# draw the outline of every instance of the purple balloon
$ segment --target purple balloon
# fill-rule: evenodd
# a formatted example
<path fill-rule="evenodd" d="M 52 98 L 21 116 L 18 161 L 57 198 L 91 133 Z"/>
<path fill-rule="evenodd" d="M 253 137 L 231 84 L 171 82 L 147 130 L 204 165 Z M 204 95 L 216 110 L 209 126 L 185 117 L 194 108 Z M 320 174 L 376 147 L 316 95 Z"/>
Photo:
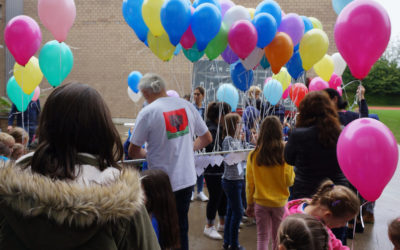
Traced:
<path fill-rule="evenodd" d="M 300 42 L 302 37 L 304 33 L 305 28 L 304 23 L 301 17 L 298 15 L 294 13 L 289 13 L 284 16 L 278 29 L 279 32 L 284 32 L 290 36 L 293 42 L 294 47 L 295 46 Z"/>
<path fill-rule="evenodd" d="M 223 18 L 225 14 L 231 7 L 235 6 L 235 5 L 232 1 L 228 0 L 220 0 L 221 9 L 221 13 L 222 17 Z"/>
<path fill-rule="evenodd" d="M 226 63 L 231 64 L 239 60 L 239 58 L 233 51 L 230 47 L 229 45 L 228 45 L 224 52 L 221 55 L 225 62 L 228 62 Z"/>

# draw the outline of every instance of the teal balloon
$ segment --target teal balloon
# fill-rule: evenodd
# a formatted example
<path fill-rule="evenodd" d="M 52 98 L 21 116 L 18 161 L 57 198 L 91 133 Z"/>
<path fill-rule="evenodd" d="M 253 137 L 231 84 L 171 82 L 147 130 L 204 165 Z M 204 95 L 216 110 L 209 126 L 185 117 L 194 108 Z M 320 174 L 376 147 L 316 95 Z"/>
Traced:
<path fill-rule="evenodd" d="M 276 105 L 280 100 L 282 96 L 283 92 L 283 88 L 281 83 L 278 81 L 274 79 L 273 79 L 269 81 L 264 85 L 264 87 L 263 92 L 264 96 L 268 102 L 272 105 Z"/>
<path fill-rule="evenodd" d="M 59 43 L 56 39 L 45 44 L 40 52 L 39 57 L 39 65 L 42 72 L 50 84 L 54 87 L 59 86 L 72 70 L 74 60 L 72 52 L 68 45 L 63 42 Z"/>
<path fill-rule="evenodd" d="M 183 52 L 187 59 L 191 61 L 191 62 L 195 62 L 202 58 L 205 52 L 203 49 L 203 51 L 199 51 L 197 48 L 197 43 L 195 43 L 192 48 L 188 49 L 184 49 L 183 47 Z"/>
<path fill-rule="evenodd" d="M 26 110 L 34 95 L 34 91 L 29 95 L 25 94 L 22 90 L 22 89 L 18 84 L 16 81 L 14 76 L 12 76 L 9 80 L 7 84 L 6 90 L 7 94 L 10 99 L 15 105 L 18 111 L 23 112 Z"/>
<path fill-rule="evenodd" d="M 268 69 L 266 68 L 270 67 L 270 65 L 265 55 L 264 55 L 261 61 L 260 60 L 260 64 L 264 69 Z"/>
<path fill-rule="evenodd" d="M 217 93 L 217 100 L 221 102 L 225 102 L 229 104 L 231 106 L 231 110 L 235 112 L 238 105 L 239 99 L 239 94 L 236 88 L 231 84 L 223 84 L 218 88 Z"/>

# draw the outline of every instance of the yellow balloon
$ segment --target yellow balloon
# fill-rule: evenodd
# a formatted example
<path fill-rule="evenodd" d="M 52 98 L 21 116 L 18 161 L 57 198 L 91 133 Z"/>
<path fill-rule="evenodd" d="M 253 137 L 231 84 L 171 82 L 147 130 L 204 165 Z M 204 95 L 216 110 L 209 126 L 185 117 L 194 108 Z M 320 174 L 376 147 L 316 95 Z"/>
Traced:
<path fill-rule="evenodd" d="M 319 29 L 313 29 L 304 34 L 304 35 L 300 42 L 300 46 L 299 50 L 302 61 L 303 67 L 306 71 L 311 69 L 314 64 L 321 60 L 328 50 L 329 45 L 329 41 L 328 37 L 325 32 Z"/>
<path fill-rule="evenodd" d="M 309 19 L 313 25 L 313 26 L 314 29 L 318 29 L 323 30 L 323 28 L 322 24 L 317 18 L 313 17 L 309 17 Z"/>
<path fill-rule="evenodd" d="M 43 75 L 41 71 L 39 66 L 39 62 L 37 58 L 33 56 L 25 66 L 25 67 L 20 65 L 17 63 L 15 63 L 14 68 L 14 75 L 15 79 L 20 87 L 21 85 L 22 90 L 25 94 L 30 95 L 41 82 L 43 78 Z"/>
<path fill-rule="evenodd" d="M 334 64 L 333 60 L 330 55 L 325 55 L 323 58 L 314 65 L 314 69 L 317 74 L 325 81 L 328 82 L 330 79 L 334 71 Z"/>
<path fill-rule="evenodd" d="M 172 58 L 173 54 L 175 51 L 175 46 L 173 46 L 170 42 L 168 35 L 165 33 L 158 37 L 156 37 L 150 32 L 148 32 L 147 40 L 149 47 L 154 54 L 162 60 L 164 61 L 168 61 Z"/>
<path fill-rule="evenodd" d="M 279 73 L 272 76 L 272 78 L 280 82 L 281 83 L 284 90 L 290 85 L 291 81 L 291 77 L 286 68 L 284 67 L 282 67 Z"/>
<path fill-rule="evenodd" d="M 251 19 L 254 19 L 255 9 L 253 8 L 247 8 L 248 12 L 250 13 Z"/>
<path fill-rule="evenodd" d="M 146 0 L 143 2 L 142 9 L 142 13 L 143 19 L 145 23 L 153 35 L 157 37 L 162 35 L 165 31 L 162 25 L 160 15 L 161 10 L 163 3 L 164 5 L 164 0 Z"/>

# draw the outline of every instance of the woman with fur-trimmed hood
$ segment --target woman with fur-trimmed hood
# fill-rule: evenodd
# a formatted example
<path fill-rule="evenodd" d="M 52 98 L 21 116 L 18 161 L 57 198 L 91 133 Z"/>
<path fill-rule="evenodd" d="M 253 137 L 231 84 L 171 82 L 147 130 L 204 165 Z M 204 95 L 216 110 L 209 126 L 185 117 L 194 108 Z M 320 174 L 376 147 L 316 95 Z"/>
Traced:
<path fill-rule="evenodd" d="M 120 167 L 117 162 L 122 159 L 123 150 L 120 138 L 116 129 L 112 122 L 109 109 L 97 91 L 87 85 L 76 83 L 71 83 L 55 89 L 48 98 L 40 118 L 39 127 L 39 146 L 35 152 L 24 156 L 15 164 L 9 163 L 0 167 L 0 249 L 35 249 L 39 250 L 54 249 L 103 249 L 107 250 L 120 249 L 160 249 L 159 245 L 143 202 L 143 194 L 138 173 L 134 170 Z"/>

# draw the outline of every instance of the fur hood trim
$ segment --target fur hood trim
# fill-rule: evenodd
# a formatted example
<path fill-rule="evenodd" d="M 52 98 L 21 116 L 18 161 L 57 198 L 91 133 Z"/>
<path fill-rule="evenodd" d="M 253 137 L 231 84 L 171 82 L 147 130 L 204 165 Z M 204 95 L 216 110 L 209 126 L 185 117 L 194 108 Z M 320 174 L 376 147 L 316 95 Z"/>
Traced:
<path fill-rule="evenodd" d="M 130 169 L 124 169 L 114 181 L 104 184 L 92 183 L 86 186 L 70 181 L 53 180 L 45 176 L 39 174 L 33 173 L 29 170 L 23 170 L 19 167 L 13 164 L 8 164 L 0 169 L 0 199 L 2 203 L 17 211 L 25 216 L 45 216 L 60 225 L 65 223 L 80 227 L 111 222 L 121 219 L 130 219 L 140 208 L 143 204 L 143 193 L 138 172 Z"/>

